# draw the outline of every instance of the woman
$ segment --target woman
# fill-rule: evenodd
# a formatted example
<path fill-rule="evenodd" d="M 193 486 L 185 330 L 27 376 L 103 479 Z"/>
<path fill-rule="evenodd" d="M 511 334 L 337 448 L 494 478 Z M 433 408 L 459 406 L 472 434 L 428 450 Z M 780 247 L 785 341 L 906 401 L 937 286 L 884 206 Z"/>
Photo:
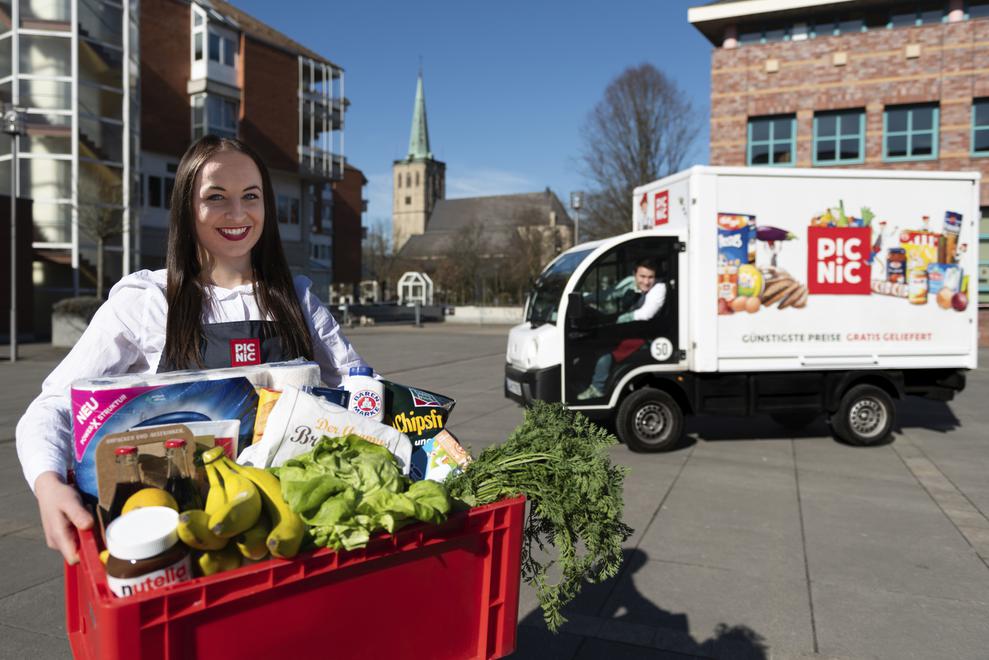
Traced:
<path fill-rule="evenodd" d="M 61 552 L 69 564 L 77 562 L 75 527 L 88 530 L 94 522 L 75 489 L 64 481 L 71 458 L 70 384 L 75 379 L 122 373 L 148 373 L 190 368 L 231 367 L 231 346 L 245 341 L 261 349 L 255 363 L 304 358 L 318 362 L 325 383 L 335 386 L 351 367 L 366 365 L 339 330 L 338 325 L 310 289 L 311 282 L 303 276 L 292 278 L 279 238 L 274 192 L 267 169 L 257 154 L 241 141 L 207 136 L 190 146 L 179 165 L 172 197 L 166 271 L 141 271 L 124 277 L 114 288 L 77 344 L 43 384 L 41 395 L 33 401 L 16 427 L 17 452 L 26 478 L 36 495 L 48 546 Z"/>

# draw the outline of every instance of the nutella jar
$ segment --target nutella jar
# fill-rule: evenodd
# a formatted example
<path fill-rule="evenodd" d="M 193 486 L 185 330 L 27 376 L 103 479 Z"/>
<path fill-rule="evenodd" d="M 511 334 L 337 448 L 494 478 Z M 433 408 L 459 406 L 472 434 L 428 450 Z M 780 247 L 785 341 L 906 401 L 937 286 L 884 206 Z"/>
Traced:
<path fill-rule="evenodd" d="M 177 533 L 178 513 L 169 507 L 143 507 L 122 515 L 111 523 L 106 529 L 106 540 L 109 556 L 106 565 L 108 583 L 112 592 L 119 598 L 158 589 L 191 579 L 192 571 L 188 548 L 179 541 Z"/>

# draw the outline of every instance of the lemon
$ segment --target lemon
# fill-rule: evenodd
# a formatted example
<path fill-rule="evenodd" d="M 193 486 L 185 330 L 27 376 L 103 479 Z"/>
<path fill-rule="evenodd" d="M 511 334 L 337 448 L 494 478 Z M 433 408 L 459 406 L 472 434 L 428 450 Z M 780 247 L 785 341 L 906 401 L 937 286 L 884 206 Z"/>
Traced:
<path fill-rule="evenodd" d="M 138 491 L 128 498 L 123 507 L 121 513 L 125 514 L 132 510 L 145 507 L 158 506 L 168 507 L 179 512 L 179 507 L 173 496 L 165 490 L 157 488 L 149 487 Z"/>
<path fill-rule="evenodd" d="M 108 550 L 104 550 L 100 552 L 99 557 L 101 561 L 104 565 L 107 563 L 109 556 L 109 552 Z"/>

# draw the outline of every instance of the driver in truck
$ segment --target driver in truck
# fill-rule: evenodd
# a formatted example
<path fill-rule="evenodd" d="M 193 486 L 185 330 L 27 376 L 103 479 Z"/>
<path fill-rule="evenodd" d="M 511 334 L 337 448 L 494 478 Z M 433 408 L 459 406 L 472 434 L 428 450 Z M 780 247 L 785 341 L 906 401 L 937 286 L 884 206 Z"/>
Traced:
<path fill-rule="evenodd" d="M 617 324 L 651 320 L 662 309 L 666 296 L 667 288 L 665 283 L 656 281 L 657 267 L 654 261 L 647 257 L 636 262 L 634 270 L 634 289 L 626 290 L 622 297 L 618 308 L 624 310 L 616 319 Z M 585 400 L 604 396 L 607 378 L 614 361 L 622 361 L 643 344 L 645 340 L 626 340 L 613 350 L 606 353 L 598 358 L 590 385 L 576 396 L 578 400 Z M 634 341 L 634 346 L 626 345 Z"/>

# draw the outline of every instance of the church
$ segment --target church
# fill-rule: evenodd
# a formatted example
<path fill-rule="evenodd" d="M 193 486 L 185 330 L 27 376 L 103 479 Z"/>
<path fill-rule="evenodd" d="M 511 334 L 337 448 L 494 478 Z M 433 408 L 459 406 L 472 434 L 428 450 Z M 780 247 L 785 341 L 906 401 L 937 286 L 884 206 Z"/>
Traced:
<path fill-rule="evenodd" d="M 434 158 L 430 146 L 422 75 L 420 72 L 417 83 L 408 155 L 393 164 L 393 193 L 392 238 L 395 255 L 412 269 L 433 272 L 441 262 L 452 258 L 466 230 L 471 229 L 478 235 L 482 260 L 488 264 L 503 263 L 505 259 L 523 249 L 540 262 L 538 269 L 573 244 L 573 223 L 561 201 L 549 188 L 539 192 L 452 199 L 446 199 L 446 164 Z"/>

